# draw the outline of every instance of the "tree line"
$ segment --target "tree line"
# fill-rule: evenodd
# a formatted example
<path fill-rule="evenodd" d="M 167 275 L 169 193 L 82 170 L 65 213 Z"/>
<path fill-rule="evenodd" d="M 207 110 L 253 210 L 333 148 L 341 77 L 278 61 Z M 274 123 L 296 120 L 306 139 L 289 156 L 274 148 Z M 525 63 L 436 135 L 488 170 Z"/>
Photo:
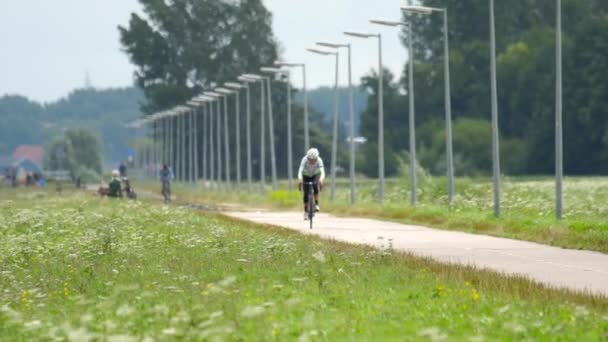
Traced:
<path fill-rule="evenodd" d="M 271 31 L 272 15 L 259 0 L 245 0 L 237 2 L 221 2 L 210 0 L 191 0 L 173 1 L 141 0 L 146 16 L 132 15 L 128 26 L 119 28 L 124 49 L 137 67 L 135 79 L 147 98 L 142 110 L 151 113 L 184 103 L 193 96 L 236 79 L 241 73 L 258 71 L 261 66 L 272 65 L 280 56 L 279 44 Z M 555 22 L 556 2 L 552 0 L 497 0 L 496 5 L 496 25 L 498 68 L 499 122 L 503 172 L 507 174 L 552 174 L 554 162 Z M 608 3 L 600 0 L 563 0 L 564 120 L 564 136 L 565 172 L 569 174 L 598 174 L 608 172 L 608 120 L 606 114 L 608 101 L 604 69 L 608 63 L 605 29 L 608 25 Z M 457 175 L 488 175 L 491 168 L 489 4 L 487 0 L 421 0 L 420 5 L 448 8 L 455 168 Z M 445 142 L 442 19 L 440 15 L 403 17 L 412 22 L 415 51 L 415 80 L 419 163 L 432 174 L 445 174 Z M 399 174 L 408 152 L 408 116 L 407 65 L 405 60 L 403 72 L 396 76 L 385 70 L 385 143 L 387 176 Z M 377 176 L 377 70 L 362 79 L 358 95 L 368 97 L 366 101 L 358 101 L 360 109 L 359 133 L 369 141 L 358 150 L 358 171 L 372 177 Z M 286 157 L 286 93 L 284 84 L 274 81 L 275 125 L 277 132 L 277 157 L 279 161 Z M 312 139 L 325 156 L 329 156 L 331 110 L 327 109 L 324 114 L 313 113 Z M 347 101 L 342 99 L 341 151 L 345 150 Z M 294 120 L 294 146 L 303 146 L 302 120 Z M 258 108 L 257 86 L 252 86 L 253 108 Z M 348 165 L 347 153 L 340 153 L 338 165 Z M 302 106 L 295 106 L 294 117 L 302 117 Z M 259 120 L 254 117 L 253 132 L 259 132 Z M 279 173 L 286 174 L 284 163 L 279 162 Z M 328 97 L 317 102 L 327 102 Z"/>

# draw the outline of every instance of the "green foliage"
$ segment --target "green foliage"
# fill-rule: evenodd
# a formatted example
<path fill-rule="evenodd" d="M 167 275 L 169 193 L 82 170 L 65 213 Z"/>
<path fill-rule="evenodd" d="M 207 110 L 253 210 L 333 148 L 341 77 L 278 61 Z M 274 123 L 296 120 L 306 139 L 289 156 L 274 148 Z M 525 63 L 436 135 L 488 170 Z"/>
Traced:
<path fill-rule="evenodd" d="M 139 103 L 142 98 L 140 91 L 132 88 L 99 90 L 93 89 L 79 89 L 72 92 L 67 97 L 54 102 L 42 105 L 19 96 L 5 96 L 0 98 L 0 115 L 3 119 L 3 123 L 0 127 L 0 155 L 10 155 L 19 144 L 35 144 L 48 145 L 52 144 L 52 138 L 63 134 L 65 128 L 85 128 L 96 134 L 103 144 L 104 156 L 106 160 L 115 161 L 125 157 L 128 141 L 134 133 L 125 128 L 124 124 L 137 118 L 139 114 Z"/>
<path fill-rule="evenodd" d="M 146 112 L 152 112 L 182 103 L 196 94 L 235 79 L 242 73 L 255 70 L 264 65 L 272 65 L 277 58 L 277 48 L 272 31 L 271 22 L 271 15 L 260 0 L 250 0 L 235 2 L 208 0 L 189 0 L 168 2 L 152 0 L 140 0 L 146 15 L 145 19 L 133 13 L 128 27 L 119 27 L 122 45 L 132 62 L 139 68 L 135 75 L 139 86 L 143 89 L 147 102 L 143 107 Z"/>
<path fill-rule="evenodd" d="M 499 127 L 501 139 L 502 171 L 511 174 L 549 174 L 554 172 L 555 136 L 555 1 L 524 0 L 520 1 L 496 1 L 496 19 Z M 565 172 L 572 174 L 602 174 L 608 172 L 608 139 L 606 135 L 608 103 L 605 71 L 608 66 L 608 39 L 604 33 L 608 27 L 608 8 L 604 1 L 563 0 L 563 8 L 564 162 Z M 460 118 L 490 120 L 490 55 L 488 17 L 488 0 L 422 0 L 421 5 L 448 9 L 452 103 L 452 113 L 456 126 Z M 438 132 L 444 124 L 443 15 L 438 14 L 429 16 L 412 16 L 403 18 L 414 23 L 415 59 L 416 120 L 418 129 L 417 140 L 420 146 L 421 163 L 435 174 L 445 174 L 444 142 Z M 487 159 L 491 150 L 491 139 L 486 139 L 489 133 L 482 133 L 484 137 L 459 135 L 478 131 L 482 127 L 476 126 L 470 129 L 454 128 L 454 150 L 457 173 L 469 175 L 488 174 L 492 171 Z M 391 89 L 407 88 L 407 65 L 404 65 L 403 78 L 387 85 L 385 126 L 388 134 L 394 129 L 398 130 L 406 140 L 408 94 L 394 98 Z M 373 120 L 375 98 L 371 94 L 368 109 L 361 120 L 364 127 Z M 392 140 L 390 136 L 385 139 L 394 147 L 392 153 L 400 154 L 409 147 Z M 373 74 L 363 79 L 364 84 L 377 83 L 377 78 Z M 376 141 L 376 135 L 370 135 L 372 141 Z M 405 41 L 405 30 L 401 36 Z"/>
<path fill-rule="evenodd" d="M 56 139 L 47 149 L 45 164 L 45 169 L 50 170 L 68 170 L 73 177 L 81 177 L 86 176 L 87 180 L 98 180 L 102 170 L 101 147 L 99 141 L 90 131 L 83 129 L 69 129 L 65 131 L 64 137 Z"/>

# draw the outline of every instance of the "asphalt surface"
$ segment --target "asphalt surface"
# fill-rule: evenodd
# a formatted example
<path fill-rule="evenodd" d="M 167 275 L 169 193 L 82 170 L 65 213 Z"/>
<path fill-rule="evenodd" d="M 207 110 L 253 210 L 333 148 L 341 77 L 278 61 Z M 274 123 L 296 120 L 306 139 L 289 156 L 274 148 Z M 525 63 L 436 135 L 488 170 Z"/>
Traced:
<path fill-rule="evenodd" d="M 565 288 L 576 291 L 608 296 L 608 255 L 596 252 L 562 249 L 529 242 L 458 232 L 440 230 L 419 226 L 401 224 L 368 219 L 350 218 L 341 218 L 321 213 L 315 216 L 313 231 L 309 229 L 309 223 L 303 220 L 302 213 L 298 212 L 225 212 L 224 215 L 254 222 L 284 227 L 306 234 L 313 234 L 321 237 L 350 243 L 363 244 L 379 247 L 387 247 L 390 243 L 394 249 L 408 252 L 415 255 L 429 257 L 441 262 L 469 265 L 511 275 L 520 275 L 552 287 Z"/>

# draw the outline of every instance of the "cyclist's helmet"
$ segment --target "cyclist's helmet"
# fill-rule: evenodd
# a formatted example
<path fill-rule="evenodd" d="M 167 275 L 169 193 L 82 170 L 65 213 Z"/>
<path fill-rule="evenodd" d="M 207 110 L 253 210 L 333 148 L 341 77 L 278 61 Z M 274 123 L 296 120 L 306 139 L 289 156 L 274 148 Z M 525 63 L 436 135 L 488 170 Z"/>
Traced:
<path fill-rule="evenodd" d="M 307 159 L 312 160 L 317 160 L 319 156 L 319 153 L 318 149 L 314 148 L 312 148 L 308 150 L 307 155 L 306 154 Z"/>
<path fill-rule="evenodd" d="M 112 170 L 111 175 L 112 173 L 112 177 L 119 177 L 120 174 L 118 170 Z"/>

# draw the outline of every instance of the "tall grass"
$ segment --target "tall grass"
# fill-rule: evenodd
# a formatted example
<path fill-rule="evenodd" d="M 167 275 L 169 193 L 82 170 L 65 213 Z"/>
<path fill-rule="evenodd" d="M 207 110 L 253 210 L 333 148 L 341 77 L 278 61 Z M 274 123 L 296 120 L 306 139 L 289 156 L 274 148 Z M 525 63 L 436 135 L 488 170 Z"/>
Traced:
<path fill-rule="evenodd" d="M 25 199 L 0 202 L 0 340 L 96 340 L 119 341 L 186 340 L 417 340 L 551 340 L 601 340 L 608 337 L 608 303 L 606 299 L 547 289 L 523 279 L 505 277 L 464 267 L 452 267 L 394 252 L 388 240 L 383 248 L 376 249 L 327 241 L 277 228 L 256 225 L 176 207 L 156 206 L 140 202 L 96 199 L 82 194 L 32 201 Z"/>

